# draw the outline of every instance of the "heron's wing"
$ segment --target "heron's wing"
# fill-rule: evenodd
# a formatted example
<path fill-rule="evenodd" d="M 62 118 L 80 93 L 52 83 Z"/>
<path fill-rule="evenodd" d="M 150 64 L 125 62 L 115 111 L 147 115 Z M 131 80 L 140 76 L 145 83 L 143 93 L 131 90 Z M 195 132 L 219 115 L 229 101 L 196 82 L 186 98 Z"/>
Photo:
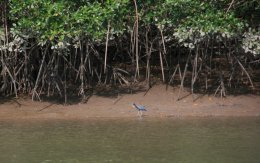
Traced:
<path fill-rule="evenodd" d="M 144 111 L 147 111 L 145 106 L 140 106 L 140 109 Z"/>

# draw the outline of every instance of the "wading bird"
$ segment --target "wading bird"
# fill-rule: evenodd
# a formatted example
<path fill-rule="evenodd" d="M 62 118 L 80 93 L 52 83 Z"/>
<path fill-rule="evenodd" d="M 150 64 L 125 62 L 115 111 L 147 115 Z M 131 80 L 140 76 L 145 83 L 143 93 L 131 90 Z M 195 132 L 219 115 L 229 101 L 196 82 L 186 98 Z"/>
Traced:
<path fill-rule="evenodd" d="M 138 110 L 137 116 L 138 115 L 140 117 L 141 117 L 143 113 L 141 112 L 146 111 L 147 111 L 145 107 L 145 106 L 134 104 L 136 103 L 132 103 L 132 107 Z"/>

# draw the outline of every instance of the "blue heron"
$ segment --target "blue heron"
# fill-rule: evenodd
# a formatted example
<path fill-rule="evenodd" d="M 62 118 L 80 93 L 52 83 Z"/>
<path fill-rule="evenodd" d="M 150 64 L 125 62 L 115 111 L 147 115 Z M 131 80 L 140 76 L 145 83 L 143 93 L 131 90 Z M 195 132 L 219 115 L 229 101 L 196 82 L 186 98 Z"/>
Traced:
<path fill-rule="evenodd" d="M 132 107 L 138 110 L 138 111 L 137 115 L 141 117 L 142 116 L 142 112 L 145 111 L 147 111 L 145 107 L 145 106 L 134 104 L 136 103 L 132 103 Z"/>

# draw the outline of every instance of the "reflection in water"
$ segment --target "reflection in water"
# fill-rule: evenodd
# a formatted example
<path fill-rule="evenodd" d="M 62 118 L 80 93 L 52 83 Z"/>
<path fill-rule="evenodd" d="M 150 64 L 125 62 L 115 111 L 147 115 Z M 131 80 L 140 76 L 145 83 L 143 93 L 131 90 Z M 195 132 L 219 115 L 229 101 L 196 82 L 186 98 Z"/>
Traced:
<path fill-rule="evenodd" d="M 191 119 L 187 120 L 177 119 L 146 119 L 144 118 L 140 120 L 136 119 L 117 119 L 77 121 L 26 122 L 13 123 L 7 122 L 0 122 L 0 162 L 17 162 L 21 163 L 36 162 L 129 162 L 156 162 L 185 162 L 199 163 L 204 162 L 221 163 L 241 162 L 260 163 L 260 118 L 234 118 L 222 119 L 218 118 L 206 119 Z"/>

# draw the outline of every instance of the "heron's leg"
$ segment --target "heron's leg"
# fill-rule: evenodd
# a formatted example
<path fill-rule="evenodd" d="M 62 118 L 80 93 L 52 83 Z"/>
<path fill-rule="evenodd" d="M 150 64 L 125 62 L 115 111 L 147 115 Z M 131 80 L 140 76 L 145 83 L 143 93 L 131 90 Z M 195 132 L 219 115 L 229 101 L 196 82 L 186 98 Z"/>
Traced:
<path fill-rule="evenodd" d="M 142 116 L 142 112 L 143 111 L 139 110 L 139 115 L 140 119 Z"/>
<path fill-rule="evenodd" d="M 138 115 L 140 120 L 142 117 L 142 111 L 141 112 L 140 109 L 138 113 L 140 114 Z"/>

